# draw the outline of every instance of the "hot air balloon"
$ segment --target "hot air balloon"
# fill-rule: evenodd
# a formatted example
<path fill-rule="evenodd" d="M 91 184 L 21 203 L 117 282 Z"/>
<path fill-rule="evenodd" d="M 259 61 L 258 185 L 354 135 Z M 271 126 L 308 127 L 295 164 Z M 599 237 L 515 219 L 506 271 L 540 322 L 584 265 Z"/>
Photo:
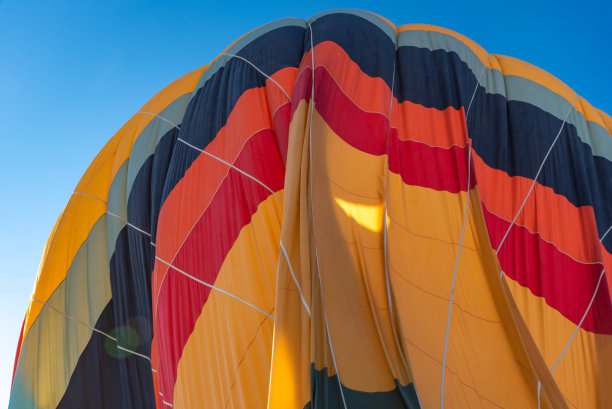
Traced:
<path fill-rule="evenodd" d="M 609 271 L 612 266 L 612 120 L 551 75 L 521 60 L 489 53 L 461 34 L 430 25 L 395 25 L 374 14 L 350 9 L 319 13 L 308 20 L 284 19 L 263 26 L 241 37 L 211 63 L 174 81 L 145 104 L 107 143 L 82 177 L 48 240 L 20 336 L 9 409 L 128 408 L 607 408 L 612 407 L 612 308 Z"/>

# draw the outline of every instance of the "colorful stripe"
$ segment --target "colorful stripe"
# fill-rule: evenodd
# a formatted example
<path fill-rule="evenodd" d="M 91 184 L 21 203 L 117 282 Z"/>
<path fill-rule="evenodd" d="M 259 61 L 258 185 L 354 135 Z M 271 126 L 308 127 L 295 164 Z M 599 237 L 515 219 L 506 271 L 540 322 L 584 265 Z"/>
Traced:
<path fill-rule="evenodd" d="M 612 343 L 612 287 L 608 271 L 612 263 L 612 217 L 612 120 L 548 73 L 514 58 L 490 54 L 465 36 L 438 27 L 423 25 L 394 26 L 388 20 L 364 11 L 339 10 L 317 14 L 308 20 L 282 19 L 245 34 L 208 65 L 181 78 L 154 97 L 110 140 L 83 176 L 49 239 L 20 337 L 9 408 L 161 407 L 395 407 L 464 407 L 599 408 L 612 404 L 606 383 Z"/>

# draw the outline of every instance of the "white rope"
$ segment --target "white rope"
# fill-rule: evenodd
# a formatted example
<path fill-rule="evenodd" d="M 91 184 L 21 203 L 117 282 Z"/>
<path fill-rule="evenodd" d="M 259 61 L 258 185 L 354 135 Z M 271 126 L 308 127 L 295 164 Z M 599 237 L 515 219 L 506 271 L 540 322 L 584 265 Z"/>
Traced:
<path fill-rule="evenodd" d="M 539 168 L 534 178 L 529 190 L 522 203 L 520 207 L 516 213 L 511 223 L 498 246 L 496 250 L 496 254 L 498 254 L 508 235 L 525 205 L 533 190 L 540 174 L 542 172 L 544 165 L 552 150 L 558 140 L 570 114 L 574 105 L 577 100 L 578 96 L 576 97 L 570 106 L 567 113 L 557 134 L 541 163 Z M 500 278 L 502 277 L 503 273 L 500 268 Z"/>
<path fill-rule="evenodd" d="M 394 322 L 393 310 L 392 305 L 391 290 L 389 272 L 388 236 L 387 225 L 388 197 L 389 171 L 390 143 L 391 137 L 391 123 L 392 109 L 394 97 L 393 93 L 395 77 L 395 62 L 396 56 L 394 52 L 392 80 L 390 92 L 390 97 L 388 123 L 389 123 L 387 139 L 387 159 L 386 164 L 384 204 L 383 223 L 383 238 L 384 254 L 385 274 L 387 298 L 389 313 L 391 322 Z M 393 325 L 393 330 L 395 335 L 395 329 Z"/>
<path fill-rule="evenodd" d="M 118 215 L 107 210 L 107 212 L 106 213 L 126 223 L 126 225 L 148 236 L 149 237 L 151 237 L 151 234 L 130 223 L 124 218 Z"/>
<path fill-rule="evenodd" d="M 311 86 L 311 97 L 309 111 L 309 172 L 310 176 L 309 179 L 310 201 L 313 235 L 313 243 L 315 251 L 315 259 L 318 278 L 320 286 L 321 302 L 323 309 L 324 321 L 332 359 L 337 378 L 340 393 L 344 409 L 347 409 L 346 402 L 334 352 L 328 322 L 325 305 L 323 286 L 319 267 L 318 252 L 316 244 L 316 233 L 315 220 L 312 185 L 313 178 L 312 173 L 313 164 L 312 159 L 312 124 L 314 112 L 315 94 L 315 90 L 314 85 L 315 81 L 314 48 L 313 34 L 312 25 L 309 25 L 310 30 L 312 79 Z"/>
<path fill-rule="evenodd" d="M 390 264 L 389 260 L 388 243 L 388 229 L 387 225 L 388 211 L 388 196 L 389 174 L 389 165 L 391 132 L 392 129 L 398 129 L 392 127 L 392 112 L 393 102 L 395 98 L 393 93 L 395 80 L 397 44 L 397 34 L 396 34 L 393 65 L 392 80 L 390 91 L 390 99 L 388 117 L 387 148 L 387 159 L 385 173 L 385 188 L 384 203 L 383 226 L 385 279 L 389 316 L 394 339 L 400 357 L 406 369 L 410 367 L 408 361 L 400 344 L 400 336 L 397 332 L 395 325 L 394 326 L 395 319 L 393 311 L 392 292 L 389 268 Z M 347 95 L 325 65 L 319 63 L 318 67 L 324 67 L 331 77 L 341 90 L 343 94 L 364 112 L 368 112 L 356 104 L 351 97 Z M 419 403 L 419 407 L 423 409 L 418 392 L 415 387 L 415 394 Z M 413 378 L 413 384 L 417 384 Z"/>
<path fill-rule="evenodd" d="M 487 66 L 490 56 L 490 54 L 487 54 L 487 56 L 486 60 L 477 80 L 477 82 L 470 100 L 466 114 L 466 128 L 467 126 L 467 119 L 469 115 L 474 98 L 480 84 L 480 81 L 485 70 Z"/>
<path fill-rule="evenodd" d="M 307 303 L 303 294 L 302 289 L 294 273 L 291 263 L 290 263 L 288 254 L 282 241 L 281 239 L 280 243 L 280 247 L 287 261 L 290 272 L 292 276 L 293 280 L 297 287 L 301 298 L 302 303 L 307 312 L 309 317 L 311 316 L 311 311 Z"/>
<path fill-rule="evenodd" d="M 510 225 L 506 231 L 496 250 L 496 254 L 498 254 L 508 235 L 510 231 L 515 224 L 533 190 L 542 171 L 545 163 L 560 137 L 561 133 L 578 98 L 577 95 L 571 104 L 560 127 L 560 128 L 544 157 L 542 161 L 527 193 L 520 207 L 516 213 Z M 602 277 L 605 270 L 602 270 L 602 276 L 601 276 L 588 307 L 584 315 L 572 337 L 551 371 L 552 372 L 573 340 L 579 329 L 591 306 L 600 283 Z M 538 378 L 537 391 L 538 409 L 541 409 L 541 380 Z M 503 270 L 500 269 L 499 278 L 503 278 Z"/>
<path fill-rule="evenodd" d="M 600 243 L 603 243 L 603 241 L 610 231 L 612 231 L 612 225 L 610 225 L 610 226 L 602 236 L 600 240 Z"/>
<path fill-rule="evenodd" d="M 469 135 L 466 135 L 466 146 L 468 150 L 467 170 L 467 181 L 466 196 L 463 219 L 462 227 L 454 271 L 450 297 L 445 335 L 442 366 L 440 399 L 441 403 L 441 409 L 444 409 L 444 397 L 445 375 L 446 363 L 451 320 L 452 314 L 452 309 L 460 259 L 468 216 L 469 203 L 471 186 L 471 145 L 469 141 Z M 480 84 L 480 80 L 487 67 L 489 54 L 477 79 L 476 85 L 469 103 L 465 118 L 466 120 L 466 130 L 468 117 L 475 95 Z"/>
<path fill-rule="evenodd" d="M 551 375 L 558 365 L 565 354 L 569 349 L 574 340 L 577 335 L 593 304 L 603 278 L 605 275 L 605 268 L 603 268 L 599 276 L 599 278 L 590 301 L 575 330 L 562 352 L 550 370 Z M 607 235 L 612 229 L 612 224 L 608 229 L 602 236 L 599 241 L 600 245 Z M 541 382 L 542 381 L 538 380 L 538 407 L 540 407 L 540 394 Z"/>
<path fill-rule="evenodd" d="M 257 66 L 250 61 L 243 57 L 233 54 L 227 53 L 222 54 L 228 56 L 235 58 L 237 58 L 247 63 L 264 76 L 270 80 L 279 87 L 280 90 L 286 95 L 289 100 L 291 100 L 291 98 L 281 85 L 270 76 L 257 67 Z"/>
<path fill-rule="evenodd" d="M 282 202 L 284 201 L 279 195 L 265 184 L 258 179 L 246 172 L 238 168 L 232 164 L 222 159 L 211 153 L 197 147 L 178 137 L 177 140 L 192 148 L 213 158 L 239 172 L 253 180 L 262 186 L 270 192 L 275 196 Z"/>
<path fill-rule="evenodd" d="M 132 228 L 148 236 L 148 237 L 152 237 L 150 233 L 129 222 L 128 221 L 128 220 L 119 215 L 116 214 L 108 210 L 106 212 L 107 214 L 116 218 L 119 220 L 123 221 L 127 225 Z M 105 201 L 99 198 L 92 195 L 87 194 L 80 192 L 74 191 L 73 194 L 76 194 L 81 195 L 95 199 L 100 201 L 105 204 L 107 204 Z M 155 244 L 151 242 L 152 245 L 155 246 Z"/>
<path fill-rule="evenodd" d="M 106 205 L 108 203 L 102 199 L 92 195 L 76 191 L 74 191 L 73 194 L 76 194 L 92 198 L 97 200 L 100 201 Z"/>
<path fill-rule="evenodd" d="M 458 269 L 461 252 L 463 245 L 464 235 L 468 217 L 468 213 L 470 194 L 471 172 L 471 146 L 468 142 L 468 173 L 466 197 L 462 228 L 456 260 L 450 296 L 447 320 L 442 365 L 441 390 L 441 408 L 444 408 L 444 386 L 446 362 L 451 319 L 453 302 L 456 284 L 456 280 L 458 275 Z"/>
<path fill-rule="evenodd" d="M 227 291 L 206 282 L 199 279 L 194 276 L 189 274 L 157 256 L 155 256 L 155 260 L 156 259 L 175 270 L 181 274 L 199 283 L 229 296 L 260 312 L 261 313 L 274 321 L 274 317 L 256 306 L 241 298 Z"/>
<path fill-rule="evenodd" d="M 240 169 L 226 161 L 206 151 L 196 147 L 180 138 L 176 138 L 180 141 L 190 147 L 215 159 L 223 163 L 239 172 L 253 180 L 258 183 L 270 192 L 282 202 L 284 201 L 280 196 L 265 184 L 258 179 L 244 171 Z M 311 315 L 310 310 L 303 295 L 301 288 L 293 271 L 292 266 L 285 248 L 281 239 L 280 244 L 281 248 L 284 254 L 291 272 L 293 279 L 297 286 L 304 306 L 306 309 L 309 316 Z"/>
<path fill-rule="evenodd" d="M 603 261 L 585 261 L 582 259 L 578 259 L 573 255 L 562 249 L 554 242 L 550 240 L 543 236 L 541 232 L 536 229 L 537 226 L 530 227 L 524 224 L 515 223 L 516 226 L 522 227 L 528 232 L 533 235 L 538 236 L 538 240 L 540 240 L 554 247 L 557 252 L 561 253 L 571 259 L 577 263 L 584 265 L 603 265 Z M 488 208 L 485 203 L 482 203 L 483 209 L 485 209 L 491 214 L 495 216 L 499 219 L 510 223 L 511 221 L 503 217 L 503 216 Z"/>
<path fill-rule="evenodd" d="M 239 172 L 253 180 L 258 183 L 266 189 L 283 202 L 282 198 L 275 192 L 265 184 L 258 179 L 246 172 L 238 168 L 233 164 L 228 162 L 213 154 L 203 149 L 199 148 L 192 144 L 179 137 L 178 136 L 177 140 L 197 151 L 203 153 L 216 160 Z M 139 113 L 149 114 L 157 117 L 162 120 L 166 121 L 177 129 L 180 130 L 179 126 L 155 113 L 140 111 Z"/>
<path fill-rule="evenodd" d="M 551 373 L 555 370 L 562 358 L 569 348 L 571 344 L 575 338 L 593 304 L 603 278 L 605 275 L 605 267 L 601 272 L 595 289 L 588 305 L 572 336 L 550 371 Z"/>
<path fill-rule="evenodd" d="M 181 130 L 180 129 L 180 127 L 176 124 L 169 120 L 155 113 L 144 111 L 138 111 L 137 114 L 147 114 L 152 115 L 168 123 L 177 129 Z"/>
<path fill-rule="evenodd" d="M 238 168 L 234 165 L 216 156 L 189 143 L 181 138 L 177 138 L 177 140 L 197 151 L 205 154 L 228 166 L 253 180 L 258 183 L 270 192 L 283 203 L 283 199 L 279 195 L 262 182 L 253 176 L 242 170 Z M 179 126 L 155 113 L 140 111 L 140 113 L 148 114 L 153 115 L 167 122 L 173 126 L 178 130 L 180 130 Z M 293 270 L 290 261 L 286 254 L 288 264 L 292 272 Z M 266 315 L 273 319 L 275 319 L 267 313 L 261 311 Z M 162 286 L 165 281 L 166 274 L 162 280 Z M 310 309 L 305 305 L 308 312 L 310 317 Z M 166 262 L 165 262 L 160 259 L 164 264 L 172 265 Z M 157 245 L 151 241 L 152 247 Z M 155 307 L 157 310 L 157 303 Z M 256 306 L 255 308 L 259 310 Z M 161 292 L 161 285 L 160 290 Z"/>
<path fill-rule="evenodd" d="M 145 355 L 139 353 L 119 345 L 118 339 L 96 328 L 91 326 L 87 323 L 83 321 L 69 315 L 50 304 L 40 300 L 33 298 L 31 300 L 42 304 L 67 318 L 76 322 L 86 327 L 92 331 L 96 332 L 116 342 L 117 348 L 132 354 L 143 358 L 151 362 L 151 359 Z"/>

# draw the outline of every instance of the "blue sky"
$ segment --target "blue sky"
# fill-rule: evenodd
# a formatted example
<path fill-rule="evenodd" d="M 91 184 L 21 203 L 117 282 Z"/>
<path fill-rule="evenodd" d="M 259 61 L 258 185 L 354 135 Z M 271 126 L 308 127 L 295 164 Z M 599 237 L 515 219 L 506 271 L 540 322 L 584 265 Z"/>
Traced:
<path fill-rule="evenodd" d="M 44 245 L 53 225 L 87 166 L 109 138 L 152 96 L 165 85 L 187 72 L 206 64 L 239 36 L 258 26 L 283 17 L 307 18 L 322 10 L 344 7 L 365 9 L 384 16 L 396 24 L 424 23 L 442 26 L 464 34 L 492 53 L 511 55 L 541 67 L 559 78 L 600 109 L 612 114 L 612 26 L 609 21 L 612 1 L 575 2 L 499 1 L 473 2 L 408 1 L 298 2 L 191 1 L 159 3 L 152 1 L 76 1 L 0 0 L 0 234 L 1 281 L 0 288 L 0 316 L 3 336 L 0 340 L 0 407 L 6 407 L 17 339 Z"/>

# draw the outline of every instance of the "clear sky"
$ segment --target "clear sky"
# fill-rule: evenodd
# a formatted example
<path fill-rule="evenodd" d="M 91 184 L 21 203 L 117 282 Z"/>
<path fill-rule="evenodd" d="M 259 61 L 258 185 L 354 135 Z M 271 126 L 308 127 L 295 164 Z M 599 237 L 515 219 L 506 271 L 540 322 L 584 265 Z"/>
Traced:
<path fill-rule="evenodd" d="M 287 1 L 282 2 L 242 1 L 126 1 L 0 0 L 0 260 L 0 318 L 2 326 L 0 341 L 0 407 L 7 407 L 16 343 L 44 245 L 54 223 L 88 165 L 107 140 L 158 90 L 180 76 L 209 62 L 234 40 L 246 32 L 270 21 L 285 17 L 307 18 L 320 11 L 335 8 L 360 8 L 382 15 L 396 24 L 424 23 L 442 26 L 466 35 L 492 53 L 511 55 L 541 67 L 559 78 L 597 107 L 612 114 L 612 25 L 610 21 L 612 1 L 567 2 L 563 1 L 522 1 L 446 2 L 432 0 L 372 1 Z"/>

